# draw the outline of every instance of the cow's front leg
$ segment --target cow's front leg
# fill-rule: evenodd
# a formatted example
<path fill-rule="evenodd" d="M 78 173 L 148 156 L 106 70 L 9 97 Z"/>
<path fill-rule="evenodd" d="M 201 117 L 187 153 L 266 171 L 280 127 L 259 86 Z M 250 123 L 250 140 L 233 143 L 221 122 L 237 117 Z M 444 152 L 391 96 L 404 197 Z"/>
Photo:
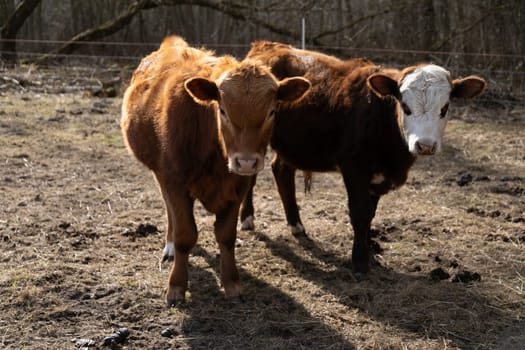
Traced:
<path fill-rule="evenodd" d="M 236 266 L 235 255 L 235 247 L 237 231 L 236 232 L 237 220 L 240 203 L 236 202 L 232 202 L 228 207 L 216 214 L 215 229 L 215 235 L 219 246 L 220 254 L 220 274 L 222 286 L 223 286 L 227 297 L 241 297 L 241 289 L 238 271 Z"/>
<path fill-rule="evenodd" d="M 241 230 L 254 230 L 254 218 L 253 195 L 253 190 L 255 186 L 256 182 L 256 175 L 252 176 L 252 177 L 249 189 L 242 203 L 240 212 L 241 226 Z"/>
<path fill-rule="evenodd" d="M 272 162 L 272 170 L 277 186 L 278 191 L 284 208 L 288 226 L 290 229 L 292 234 L 297 235 L 304 234 L 305 230 L 300 218 L 296 197 L 295 178 L 295 173 L 296 169 L 288 164 L 276 154 L 276 155 Z"/>
<path fill-rule="evenodd" d="M 350 218 L 354 233 L 354 239 L 352 253 L 352 267 L 355 278 L 359 281 L 366 279 L 369 270 L 370 260 L 370 227 L 377 203 L 377 199 L 373 198 L 369 191 L 369 182 L 367 177 L 363 174 L 359 174 L 355 169 L 351 169 L 349 174 L 342 173 L 348 194 L 348 205 Z"/>
<path fill-rule="evenodd" d="M 187 193 L 182 191 L 172 190 L 169 194 L 168 200 L 166 204 L 169 208 L 168 213 L 172 219 L 168 221 L 173 223 L 173 231 L 174 259 L 168 282 L 166 297 L 166 302 L 170 307 L 178 303 L 184 301 L 188 283 L 188 261 L 190 252 L 197 242 L 198 233 L 193 213 L 193 207 L 194 201 Z"/>

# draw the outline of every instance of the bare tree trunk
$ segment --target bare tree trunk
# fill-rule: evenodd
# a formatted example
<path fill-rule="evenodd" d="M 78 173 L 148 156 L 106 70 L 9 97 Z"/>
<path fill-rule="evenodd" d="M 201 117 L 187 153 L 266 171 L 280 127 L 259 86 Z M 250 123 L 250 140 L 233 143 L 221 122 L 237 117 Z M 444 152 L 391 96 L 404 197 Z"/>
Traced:
<path fill-rule="evenodd" d="M 0 28 L 2 28 L 7 21 L 8 18 L 10 13 L 14 12 L 14 1 L 12 0 L 0 0 Z"/>
<path fill-rule="evenodd" d="M 16 37 L 19 30 L 30 15 L 39 4 L 41 0 L 21 0 L 13 13 L 9 17 L 1 29 L 1 37 L 5 40 L 2 44 L 2 59 L 9 60 L 16 60 Z"/>
<path fill-rule="evenodd" d="M 244 12 L 245 9 L 250 9 L 250 6 L 244 5 L 240 5 L 234 2 L 206 0 L 134 0 L 127 9 L 118 15 L 117 17 L 106 22 L 101 25 L 90 28 L 76 35 L 65 44 L 53 51 L 40 57 L 37 61 L 44 61 L 54 54 L 69 54 L 78 48 L 80 42 L 85 41 L 98 40 L 115 33 L 128 25 L 135 16 L 142 10 L 155 8 L 163 6 L 190 5 L 194 5 L 186 9 L 190 17 L 194 18 L 193 23 L 197 23 L 197 17 L 194 15 L 203 12 L 198 10 L 202 8 L 217 11 L 237 21 L 247 21 L 254 26 L 260 26 L 270 31 L 278 34 L 296 39 L 300 37 L 297 31 L 292 31 L 285 27 L 279 27 L 265 22 L 257 17 L 252 17 Z M 197 32 L 196 40 L 203 43 L 204 32 L 201 36 Z M 196 28 L 198 32 L 201 28 Z"/>
<path fill-rule="evenodd" d="M 82 41 L 98 40 L 114 33 L 120 30 L 129 24 L 133 18 L 140 10 L 144 9 L 153 8 L 158 6 L 156 2 L 151 0 L 137 0 L 129 5 L 127 9 L 115 18 L 106 22 L 99 26 L 93 27 L 82 32 L 76 35 L 60 48 L 52 53 L 58 54 L 68 54 L 74 51 L 78 47 L 78 43 Z M 40 59 L 47 59 L 49 55 L 46 55 Z"/>
<path fill-rule="evenodd" d="M 422 50 L 432 46 L 435 42 L 437 33 L 435 19 L 436 21 L 436 14 L 434 8 L 433 0 L 425 0 L 422 5 L 422 11 L 423 11 L 421 19 L 422 21 L 421 25 L 422 33 L 422 42 L 420 43 Z"/>

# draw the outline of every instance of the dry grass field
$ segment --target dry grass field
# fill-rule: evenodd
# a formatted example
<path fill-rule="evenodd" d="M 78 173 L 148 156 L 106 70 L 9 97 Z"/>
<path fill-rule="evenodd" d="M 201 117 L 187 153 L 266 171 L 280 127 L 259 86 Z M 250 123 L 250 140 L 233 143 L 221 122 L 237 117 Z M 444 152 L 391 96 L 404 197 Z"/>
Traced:
<path fill-rule="evenodd" d="M 55 349 L 104 348 L 103 339 L 122 327 L 130 331 L 124 342 L 111 347 L 121 349 L 525 349 L 525 107 L 504 108 L 485 105 L 478 101 L 453 105 L 443 152 L 433 159 L 418 159 L 405 186 L 382 199 L 373 223 L 377 265 L 373 267 L 369 279 L 358 284 L 352 277 L 349 262 L 353 236 L 347 213 L 346 194 L 339 174 L 315 174 L 312 194 L 297 194 L 308 237 L 294 237 L 289 233 L 269 167 L 259 176 L 255 194 L 256 230 L 238 232 L 237 255 L 245 296 L 243 304 L 225 299 L 218 281 L 218 251 L 212 231 L 213 217 L 198 205 L 195 210 L 200 232 L 198 245 L 190 258 L 190 288 L 187 302 L 178 308 L 167 309 L 162 298 L 170 265 L 159 263 L 164 237 L 164 207 L 151 175 L 125 151 L 119 127 L 120 98 L 97 98 L 90 93 L 97 79 L 107 78 L 119 72 L 79 70 L 41 70 L 31 67 L 0 71 L 0 349 Z M 301 173 L 296 180 L 301 187 Z"/>

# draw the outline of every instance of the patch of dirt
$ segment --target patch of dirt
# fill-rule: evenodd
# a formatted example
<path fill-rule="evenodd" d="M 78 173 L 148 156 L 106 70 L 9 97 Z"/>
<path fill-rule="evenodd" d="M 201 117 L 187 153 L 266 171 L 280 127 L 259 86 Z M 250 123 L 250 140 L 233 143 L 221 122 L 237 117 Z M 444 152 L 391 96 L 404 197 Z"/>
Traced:
<path fill-rule="evenodd" d="M 163 204 L 152 176 L 125 151 L 118 125 L 121 99 L 93 97 L 98 80 L 122 74 L 119 70 L 49 70 L 23 67 L 0 73 L 0 194 L 0 349 L 69 349 L 77 347 L 102 348 L 106 338 L 114 348 L 131 349 L 518 349 L 523 342 L 523 319 L 525 315 L 525 198 L 523 192 L 525 185 L 525 108 L 509 110 L 481 107 L 475 103 L 452 107 L 442 155 L 417 161 L 405 186 L 381 199 L 373 225 L 375 260 L 369 279 L 358 284 L 352 277 L 349 262 L 353 236 L 349 221 L 344 187 L 339 174 L 314 174 L 312 194 L 297 193 L 307 236 L 293 237 L 289 232 L 269 168 L 260 174 L 255 191 L 255 232 L 239 231 L 236 254 L 246 301 L 238 304 L 225 298 L 218 280 L 218 250 L 213 233 L 214 217 L 197 204 L 195 210 L 200 240 L 190 259 L 190 285 L 187 303 L 169 310 L 164 304 L 163 295 L 170 265 L 161 263 L 165 221 Z M 302 175 L 297 175 L 297 189 L 303 185 Z M 117 335 L 127 329 L 126 337 Z"/>

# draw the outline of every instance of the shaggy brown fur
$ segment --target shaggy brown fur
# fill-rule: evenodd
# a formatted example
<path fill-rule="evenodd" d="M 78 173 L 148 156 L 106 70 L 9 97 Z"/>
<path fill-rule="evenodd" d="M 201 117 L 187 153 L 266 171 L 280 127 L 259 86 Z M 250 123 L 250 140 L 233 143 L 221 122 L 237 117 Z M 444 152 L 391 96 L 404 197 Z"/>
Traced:
<path fill-rule="evenodd" d="M 369 270 L 369 230 L 380 196 L 404 184 L 416 155 L 409 151 L 403 128 L 403 114 L 400 108 L 401 93 L 400 86 L 406 76 L 419 66 L 409 67 L 402 71 L 382 67 L 362 59 L 343 60 L 316 52 L 296 49 L 290 45 L 268 42 L 255 42 L 247 56 L 269 65 L 276 77 L 285 78 L 291 74 L 303 76 L 311 81 L 312 87 L 307 97 L 297 104 L 284 104 L 278 109 L 270 143 L 276 154 L 272 167 L 280 196 L 285 210 L 288 224 L 295 234 L 304 234 L 295 195 L 295 185 L 294 176 L 296 169 L 311 171 L 341 171 L 347 190 L 349 211 L 354 233 L 352 265 L 357 278 L 364 278 Z M 477 76 L 451 81 L 451 97 L 473 97 L 482 93 L 486 85 L 485 81 Z M 250 192 L 240 216 L 244 222 L 247 218 L 253 227 L 253 206 Z M 433 154 L 433 150 L 425 149 L 426 154 Z M 249 224 L 243 224 L 243 228 L 250 228 Z"/>
<path fill-rule="evenodd" d="M 240 204 L 251 182 L 251 175 L 262 169 L 265 154 L 273 121 L 273 111 L 278 101 L 294 101 L 301 98 L 309 88 L 309 82 L 303 78 L 292 78 L 278 81 L 264 64 L 249 59 L 239 62 L 230 56 L 216 57 L 209 51 L 192 48 L 180 37 L 168 37 L 162 44 L 159 50 L 144 58 L 134 74 L 123 100 L 121 125 L 126 143 L 132 154 L 154 173 L 165 202 L 168 221 L 164 259 L 175 259 L 169 278 L 166 300 L 169 306 L 184 299 L 188 278 L 187 272 L 188 256 L 197 240 L 197 230 L 193 213 L 194 200 L 199 199 L 206 209 L 216 214 L 215 233 L 219 246 L 221 259 L 221 280 L 227 296 L 239 296 L 241 291 L 234 253 L 237 217 Z"/>

